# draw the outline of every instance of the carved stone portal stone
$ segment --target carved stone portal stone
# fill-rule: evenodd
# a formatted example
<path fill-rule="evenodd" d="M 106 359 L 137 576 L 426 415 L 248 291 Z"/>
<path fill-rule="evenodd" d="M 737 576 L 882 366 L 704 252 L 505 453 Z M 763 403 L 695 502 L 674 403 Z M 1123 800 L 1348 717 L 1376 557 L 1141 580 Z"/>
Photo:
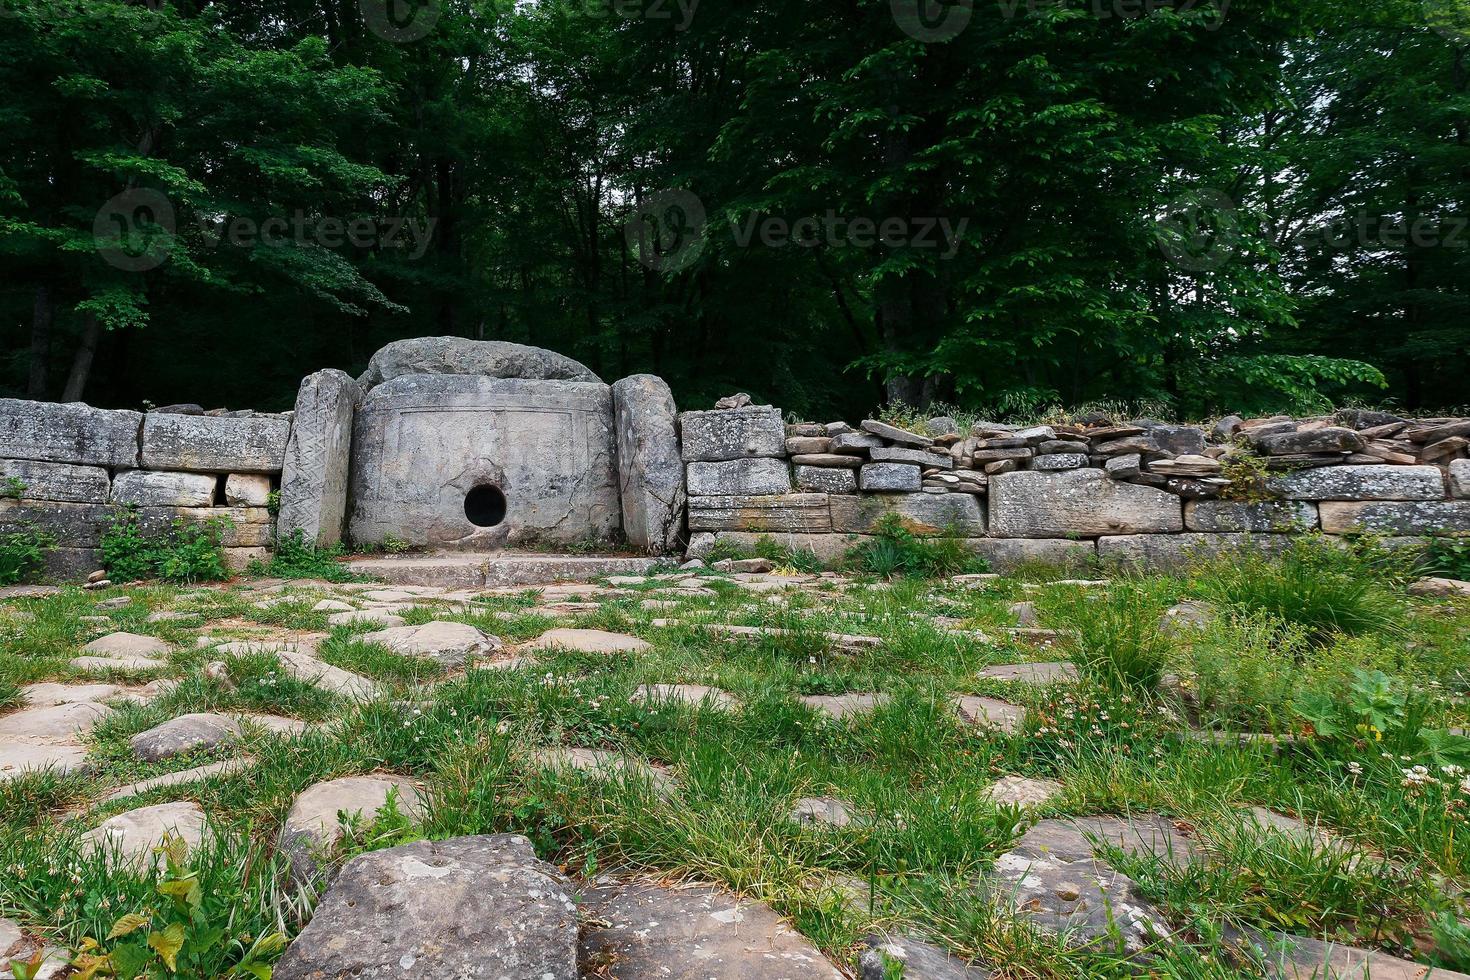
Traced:
<path fill-rule="evenodd" d="M 621 524 L 611 393 L 606 384 L 550 380 L 505 379 L 456 375 L 410 375 L 384 382 L 365 397 L 354 426 L 349 537 L 358 544 L 381 542 L 390 537 L 413 546 L 483 549 L 538 543 L 560 544 L 613 537 Z"/>

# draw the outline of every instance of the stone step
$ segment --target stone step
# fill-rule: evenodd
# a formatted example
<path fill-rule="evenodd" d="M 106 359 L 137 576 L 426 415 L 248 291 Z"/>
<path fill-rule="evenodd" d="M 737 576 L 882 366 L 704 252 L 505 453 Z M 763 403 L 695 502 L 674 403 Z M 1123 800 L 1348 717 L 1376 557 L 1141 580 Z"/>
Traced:
<path fill-rule="evenodd" d="M 526 586 L 559 582 L 586 582 L 613 575 L 640 575 L 648 573 L 659 562 L 656 558 L 627 556 L 565 555 L 513 552 L 436 552 L 425 554 L 364 558 L 347 562 L 346 567 L 356 574 L 397 585 L 420 585 L 468 587 Z"/>

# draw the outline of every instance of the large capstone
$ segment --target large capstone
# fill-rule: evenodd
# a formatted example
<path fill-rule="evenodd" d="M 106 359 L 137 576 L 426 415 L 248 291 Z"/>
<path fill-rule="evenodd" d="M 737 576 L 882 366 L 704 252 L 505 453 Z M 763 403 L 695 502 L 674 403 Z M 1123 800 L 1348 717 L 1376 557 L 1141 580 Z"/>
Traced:
<path fill-rule="evenodd" d="M 677 410 L 669 386 L 659 377 L 643 374 L 622 379 L 612 386 L 612 391 L 624 536 L 634 547 L 653 555 L 678 551 L 685 507 L 684 472 L 677 429 Z"/>
<path fill-rule="evenodd" d="M 363 392 L 357 383 L 342 371 L 330 369 L 314 373 L 302 381 L 296 400 L 293 429 L 286 448 L 280 498 L 279 535 L 287 538 L 299 530 L 305 542 L 325 547 L 341 541 L 346 512 L 353 420 Z"/>
<path fill-rule="evenodd" d="M 553 380 L 599 383 L 601 379 L 582 364 L 568 357 L 548 350 L 502 341 L 478 341 L 455 337 L 423 337 L 392 342 L 376 352 L 358 383 L 368 390 L 399 377 L 414 375 L 468 375 L 502 379 Z"/>
<path fill-rule="evenodd" d="M 140 427 L 144 417 L 138 412 L 96 409 L 80 403 L 60 404 L 0 398 L 0 458 L 131 468 L 138 465 Z"/>
<path fill-rule="evenodd" d="M 291 426 L 290 420 L 281 415 L 201 416 L 149 413 L 143 422 L 141 463 L 148 470 L 170 470 L 201 473 L 274 473 L 281 469 Z"/>
<path fill-rule="evenodd" d="M 360 855 L 346 865 L 305 928 L 285 952 L 274 971 L 275 980 L 303 980 L 334 977 L 408 977 L 495 980 L 513 978 L 570 980 L 577 976 L 577 916 L 567 880 L 554 867 L 537 859 L 529 841 L 521 836 L 500 834 L 418 842 Z"/>
<path fill-rule="evenodd" d="M 443 375 L 402 376 L 376 387 L 364 399 L 354 425 L 349 536 L 357 543 L 380 542 L 391 537 L 411 545 L 469 548 L 541 543 L 560 544 L 612 537 L 620 525 L 620 504 L 614 442 L 610 387 L 599 383 Z"/>

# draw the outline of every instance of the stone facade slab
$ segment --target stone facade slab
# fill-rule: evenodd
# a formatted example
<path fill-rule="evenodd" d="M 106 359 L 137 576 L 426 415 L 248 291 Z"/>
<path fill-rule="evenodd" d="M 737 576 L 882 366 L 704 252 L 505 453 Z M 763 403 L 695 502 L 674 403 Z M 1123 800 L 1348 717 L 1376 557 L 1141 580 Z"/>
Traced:
<path fill-rule="evenodd" d="M 1351 502 L 1324 501 L 1319 506 L 1322 529 L 1329 533 L 1367 532 L 1390 535 L 1470 534 L 1470 500 L 1427 501 L 1373 501 Z"/>
<path fill-rule="evenodd" d="M 685 513 L 685 480 L 677 424 L 677 409 L 669 386 L 661 378 L 645 374 L 621 379 L 611 387 L 624 535 L 635 548 L 651 554 L 665 554 L 678 550 Z"/>
<path fill-rule="evenodd" d="M 986 560 L 994 571 L 1005 572 L 1024 564 L 1035 562 L 1053 565 L 1082 568 L 1090 566 L 1096 562 L 1097 554 L 1096 543 L 1090 540 L 1027 538 L 988 538 L 969 539 L 965 543 L 968 548 Z"/>
<path fill-rule="evenodd" d="M 1145 534 L 1101 537 L 1096 541 L 1099 561 L 1124 563 L 1152 569 L 1168 569 L 1181 567 L 1194 560 L 1239 550 L 1257 551 L 1273 554 L 1285 549 L 1293 539 L 1291 535 L 1184 532 L 1173 534 Z"/>
<path fill-rule="evenodd" d="M 1381 500 L 1438 500 L 1445 496 L 1444 479 L 1440 469 L 1431 466 L 1367 465 L 1344 465 L 1309 468 L 1272 477 L 1267 484 L 1268 490 L 1287 499 L 1325 501 L 1332 500 L 1368 501 Z"/>
<path fill-rule="evenodd" d="M 833 530 L 846 533 L 870 533 L 880 519 L 889 514 L 898 515 L 906 526 L 917 532 L 931 534 L 953 533 L 963 537 L 982 537 L 985 533 L 985 515 L 981 504 L 974 495 L 910 493 L 864 496 L 832 497 L 830 503 Z"/>
<path fill-rule="evenodd" d="M 0 398 L 0 458 L 89 465 L 103 467 L 137 467 L 139 463 L 139 432 L 144 416 L 138 412 L 96 409 L 80 403 L 62 404 Z"/>
<path fill-rule="evenodd" d="M 279 521 L 281 534 L 288 537 L 299 530 L 305 542 L 328 548 L 341 540 L 346 516 L 353 423 L 356 410 L 363 397 L 359 383 L 340 370 L 327 369 L 304 378 L 298 390 L 292 430 L 283 459 Z"/>
<path fill-rule="evenodd" d="M 860 468 L 858 480 L 860 489 L 867 492 L 916 492 L 922 487 L 922 469 L 917 465 L 889 462 L 868 463 Z"/>
<path fill-rule="evenodd" d="M 1470 498 L 1470 459 L 1453 460 L 1449 465 L 1448 470 L 1451 494 L 1456 498 Z"/>
<path fill-rule="evenodd" d="M 213 505 L 217 481 L 216 477 L 209 474 L 134 470 L 118 473 L 113 482 L 113 502 L 126 505 L 178 507 L 207 507 Z"/>
<path fill-rule="evenodd" d="M 1175 533 L 1183 530 L 1182 504 L 1177 496 L 1152 488 L 1113 481 L 1100 470 L 1090 469 L 1050 473 L 1022 471 L 994 475 L 990 481 L 990 536 L 1043 538 L 1073 535 L 1081 537 L 1139 533 Z"/>
<path fill-rule="evenodd" d="M 754 531 L 825 532 L 833 530 L 827 493 L 793 493 L 777 495 L 733 496 L 697 496 L 689 498 L 688 520 L 690 531 Z"/>
<path fill-rule="evenodd" d="M 793 467 L 797 490 L 835 494 L 857 494 L 857 476 L 852 468 L 836 468 L 824 466 L 797 465 Z"/>
<path fill-rule="evenodd" d="M 107 470 L 99 467 L 37 461 L 0 459 L 0 489 L 4 489 L 8 480 L 15 479 L 23 486 L 21 497 L 26 499 L 81 503 L 105 503 L 110 499 L 111 483 Z"/>
<path fill-rule="evenodd" d="M 197 416 L 151 413 L 143 421 L 141 463 L 145 469 L 213 473 L 274 473 L 282 470 L 292 422 L 279 415 L 229 416 Z"/>
<path fill-rule="evenodd" d="M 1199 500 L 1185 502 L 1185 526 L 1190 531 L 1220 533 L 1244 532 L 1265 533 L 1278 533 L 1315 530 L 1318 526 L 1318 516 L 1316 504 L 1306 501 L 1270 501 L 1253 503 L 1219 500 Z"/>
<path fill-rule="evenodd" d="M 780 494 L 790 492 L 792 485 L 789 467 L 784 460 L 769 458 L 751 458 L 723 461 L 693 462 L 688 465 L 686 491 L 690 497 L 700 496 Z"/>
<path fill-rule="evenodd" d="M 750 406 L 745 408 L 686 412 L 679 415 L 682 458 L 687 462 L 721 462 L 753 457 L 783 457 L 786 451 L 785 427 L 779 410 L 770 406 Z"/>

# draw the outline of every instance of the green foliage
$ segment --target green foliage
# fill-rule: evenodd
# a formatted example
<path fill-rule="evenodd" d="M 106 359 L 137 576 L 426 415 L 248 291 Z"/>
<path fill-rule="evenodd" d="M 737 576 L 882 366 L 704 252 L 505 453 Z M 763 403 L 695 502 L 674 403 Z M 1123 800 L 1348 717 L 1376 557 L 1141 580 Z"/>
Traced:
<path fill-rule="evenodd" d="M 848 567 L 884 577 L 901 576 L 935 576 L 983 572 L 988 570 L 988 564 L 983 559 L 965 549 L 963 541 L 957 534 L 923 535 L 910 530 L 899 515 L 889 513 L 878 520 L 871 531 L 872 538 L 850 549 L 844 560 Z"/>
<path fill-rule="evenodd" d="M 727 539 L 716 541 L 705 560 L 709 564 L 726 559 L 735 560 L 762 558 L 772 561 L 777 567 L 808 573 L 817 573 L 824 569 L 823 563 L 813 552 L 803 549 L 786 547 L 769 536 L 761 535 L 748 549 Z"/>
<path fill-rule="evenodd" d="M 1292 718 L 1291 704 L 1300 690 L 1303 672 L 1312 662 L 1316 649 L 1307 630 L 1262 611 L 1229 610 L 1212 618 L 1200 629 L 1185 627 L 1174 630 L 1178 639 L 1175 656 L 1179 673 L 1187 684 L 1202 720 L 1232 729 L 1274 732 L 1286 730 Z"/>
<path fill-rule="evenodd" d="M 187 866 L 188 848 L 183 840 L 169 833 L 156 851 L 165 859 L 166 870 L 157 878 L 156 892 L 161 900 L 119 917 L 101 943 L 91 937 L 84 940 L 72 963 L 78 980 L 92 980 L 94 976 L 211 978 L 216 976 L 270 979 L 270 963 L 284 947 L 287 939 L 279 931 L 256 937 L 231 937 L 234 908 L 205 892 L 199 872 Z M 241 951 L 238 959 L 225 970 L 217 972 L 222 947 L 233 947 Z"/>
<path fill-rule="evenodd" d="M 1318 747 L 1340 755 L 1377 758 L 1424 760 L 1437 767 L 1470 765 L 1470 737 L 1426 725 L 1432 706 L 1432 696 L 1416 686 L 1378 670 L 1354 668 L 1350 680 L 1306 689 L 1296 700 L 1294 708 L 1301 721 L 1308 725 Z"/>
<path fill-rule="evenodd" d="M 1160 602 L 1145 590 L 1122 584 L 1103 591 L 1069 589 L 1061 592 L 1047 603 L 1047 621 L 1066 631 L 1066 641 L 1078 666 L 1102 683 L 1118 688 L 1154 689 L 1165 670 L 1169 648 L 1169 638 L 1159 627 L 1162 610 Z"/>
<path fill-rule="evenodd" d="M 1424 570 L 1431 574 L 1461 580 L 1470 580 L 1470 538 L 1435 537 L 1431 539 L 1424 553 Z"/>
<path fill-rule="evenodd" d="M 7 499 L 20 499 L 24 496 L 27 486 L 23 481 L 16 477 L 9 477 L 0 482 L 0 500 Z"/>
<path fill-rule="evenodd" d="M 1269 556 L 1250 549 L 1239 549 L 1205 564 L 1195 575 L 1198 588 L 1207 598 L 1248 611 L 1261 611 L 1305 629 L 1317 641 L 1324 642 L 1335 632 L 1354 634 L 1394 628 L 1402 609 L 1399 601 L 1379 576 L 1373 553 L 1346 548 L 1318 538 L 1306 536 L 1293 540 L 1279 556 Z"/>
<path fill-rule="evenodd" d="M 281 578 L 308 578 L 336 582 L 352 581 L 355 576 L 339 561 L 346 553 L 345 547 L 340 544 L 325 548 L 320 548 L 306 542 L 302 530 L 296 529 L 289 535 L 278 540 L 270 561 L 263 564 L 262 573 Z"/>
<path fill-rule="evenodd" d="M 7 585 L 30 580 L 43 570 L 47 553 L 55 547 L 55 538 L 46 532 L 33 527 L 0 534 L 0 585 Z"/>
<path fill-rule="evenodd" d="M 1265 458 L 1256 453 L 1244 440 L 1238 440 L 1221 459 L 1221 476 L 1231 481 L 1221 492 L 1221 498 L 1248 503 L 1263 503 L 1276 498 L 1268 489 L 1269 472 Z"/>
<path fill-rule="evenodd" d="M 221 535 L 228 522 L 220 518 L 199 522 L 176 519 L 168 531 L 153 536 L 146 533 L 135 510 L 125 508 L 116 514 L 99 541 L 103 562 L 111 577 L 124 582 L 153 578 L 186 582 L 228 579 L 230 575 L 220 543 Z"/>

